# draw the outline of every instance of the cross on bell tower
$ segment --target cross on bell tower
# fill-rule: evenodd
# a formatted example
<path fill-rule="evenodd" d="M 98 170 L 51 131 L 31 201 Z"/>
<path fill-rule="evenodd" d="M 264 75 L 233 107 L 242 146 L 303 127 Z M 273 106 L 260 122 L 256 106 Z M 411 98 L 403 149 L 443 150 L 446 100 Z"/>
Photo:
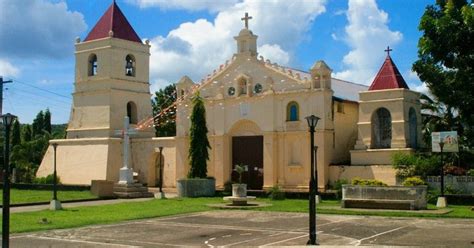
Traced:
<path fill-rule="evenodd" d="M 387 47 L 384 51 L 388 54 L 386 55 L 389 56 L 391 51 L 394 49 L 392 49 L 388 46 Z"/>
<path fill-rule="evenodd" d="M 248 22 L 251 18 L 252 20 L 252 17 L 248 15 L 248 12 L 246 12 L 244 17 L 241 18 L 241 21 L 242 19 L 245 23 L 245 28 L 248 29 Z"/>

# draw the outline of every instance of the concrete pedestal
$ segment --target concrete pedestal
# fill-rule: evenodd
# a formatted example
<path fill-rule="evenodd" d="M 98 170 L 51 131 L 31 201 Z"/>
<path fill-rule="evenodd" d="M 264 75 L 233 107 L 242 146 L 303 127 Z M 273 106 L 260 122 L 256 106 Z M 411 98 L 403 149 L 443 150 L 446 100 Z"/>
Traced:
<path fill-rule="evenodd" d="M 317 204 L 321 203 L 321 199 L 320 195 L 316 195 L 315 198 L 316 204 Z"/>
<path fill-rule="evenodd" d="M 443 208 L 447 207 L 447 201 L 446 197 L 438 197 L 436 207 Z"/>
<path fill-rule="evenodd" d="M 119 184 L 132 184 L 133 182 L 133 170 L 131 168 L 127 168 L 123 167 L 120 170 L 119 180 Z"/>
<path fill-rule="evenodd" d="M 115 195 L 119 198 L 139 198 L 154 197 L 154 193 L 148 192 L 148 188 L 139 183 L 124 184 L 118 183 L 116 185 L 115 183 L 113 190 Z"/>
<path fill-rule="evenodd" d="M 157 199 L 166 199 L 165 193 L 163 192 L 158 192 L 154 194 L 154 197 Z"/>
<path fill-rule="evenodd" d="M 51 200 L 50 205 L 50 210 L 57 211 L 55 210 L 60 210 L 62 209 L 61 202 L 58 200 Z"/>

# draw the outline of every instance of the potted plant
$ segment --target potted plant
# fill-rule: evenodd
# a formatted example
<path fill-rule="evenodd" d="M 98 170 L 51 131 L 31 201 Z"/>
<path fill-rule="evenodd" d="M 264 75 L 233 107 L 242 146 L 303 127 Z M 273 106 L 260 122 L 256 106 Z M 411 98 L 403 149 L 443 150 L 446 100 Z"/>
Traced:
<path fill-rule="evenodd" d="M 234 171 L 238 174 L 238 177 L 239 183 L 236 183 L 232 184 L 232 196 L 235 197 L 247 197 L 247 185 L 242 183 L 242 174 L 249 169 L 247 165 L 239 164 L 241 165 L 235 165 Z"/>

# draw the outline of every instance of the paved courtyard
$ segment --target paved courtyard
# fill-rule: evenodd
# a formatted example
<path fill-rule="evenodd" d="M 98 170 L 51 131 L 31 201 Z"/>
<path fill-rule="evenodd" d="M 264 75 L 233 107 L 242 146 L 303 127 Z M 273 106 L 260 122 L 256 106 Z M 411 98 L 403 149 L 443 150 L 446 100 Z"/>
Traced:
<path fill-rule="evenodd" d="M 289 213 L 246 211 L 237 211 L 216 211 L 134 221 L 108 225 L 101 225 L 79 228 L 13 235 L 11 239 L 11 247 L 181 247 L 198 246 L 205 247 L 228 246 L 274 246 L 305 245 L 308 238 L 308 215 L 300 213 Z M 378 245 L 425 246 L 474 247 L 474 220 L 458 219 L 387 218 L 379 217 L 324 215 L 318 215 L 317 222 L 318 240 L 321 245 Z"/>

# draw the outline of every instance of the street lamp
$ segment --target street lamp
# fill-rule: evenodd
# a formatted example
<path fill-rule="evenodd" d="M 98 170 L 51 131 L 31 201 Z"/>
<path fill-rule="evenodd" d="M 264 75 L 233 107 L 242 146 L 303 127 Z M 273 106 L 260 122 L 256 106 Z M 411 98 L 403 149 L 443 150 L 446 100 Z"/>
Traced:
<path fill-rule="evenodd" d="M 9 247 L 9 232 L 10 198 L 10 174 L 9 153 L 9 149 L 10 129 L 12 124 L 17 117 L 9 113 L 0 116 L 4 125 L 5 130 L 4 145 L 4 151 L 3 180 L 3 195 L 2 218 L 2 247 L 7 248 Z"/>
<path fill-rule="evenodd" d="M 314 138 L 315 128 L 320 118 L 314 115 L 306 117 L 307 122 L 309 127 L 310 137 L 310 148 L 311 160 L 310 177 L 309 188 L 310 186 L 309 193 L 309 213 L 310 217 L 309 224 L 309 235 L 310 239 L 308 240 L 307 244 L 312 245 L 318 245 L 316 241 L 316 203 L 315 201 L 317 188 L 317 179 L 315 176 L 315 156 L 318 148 L 314 146 Z"/>
<path fill-rule="evenodd" d="M 162 189 L 163 183 L 163 172 L 162 157 L 162 153 L 163 147 L 159 147 L 159 158 L 160 174 L 160 181 L 159 188 L 161 196 L 162 197 L 163 197 L 163 193 Z"/>
<path fill-rule="evenodd" d="M 447 202 L 446 198 L 444 194 L 444 164 L 443 149 L 445 144 L 443 140 L 441 138 L 441 141 L 439 143 L 440 148 L 441 164 L 440 175 L 441 173 L 440 187 L 441 193 L 437 200 L 437 202 L 436 206 L 439 207 L 447 207 Z"/>
<path fill-rule="evenodd" d="M 60 201 L 57 200 L 57 179 L 56 160 L 56 153 L 58 144 L 57 143 L 53 143 L 52 145 L 54 150 L 54 156 L 53 165 L 54 169 L 53 174 L 53 198 L 50 203 L 50 210 L 58 210 L 62 209 L 62 207 Z"/>

